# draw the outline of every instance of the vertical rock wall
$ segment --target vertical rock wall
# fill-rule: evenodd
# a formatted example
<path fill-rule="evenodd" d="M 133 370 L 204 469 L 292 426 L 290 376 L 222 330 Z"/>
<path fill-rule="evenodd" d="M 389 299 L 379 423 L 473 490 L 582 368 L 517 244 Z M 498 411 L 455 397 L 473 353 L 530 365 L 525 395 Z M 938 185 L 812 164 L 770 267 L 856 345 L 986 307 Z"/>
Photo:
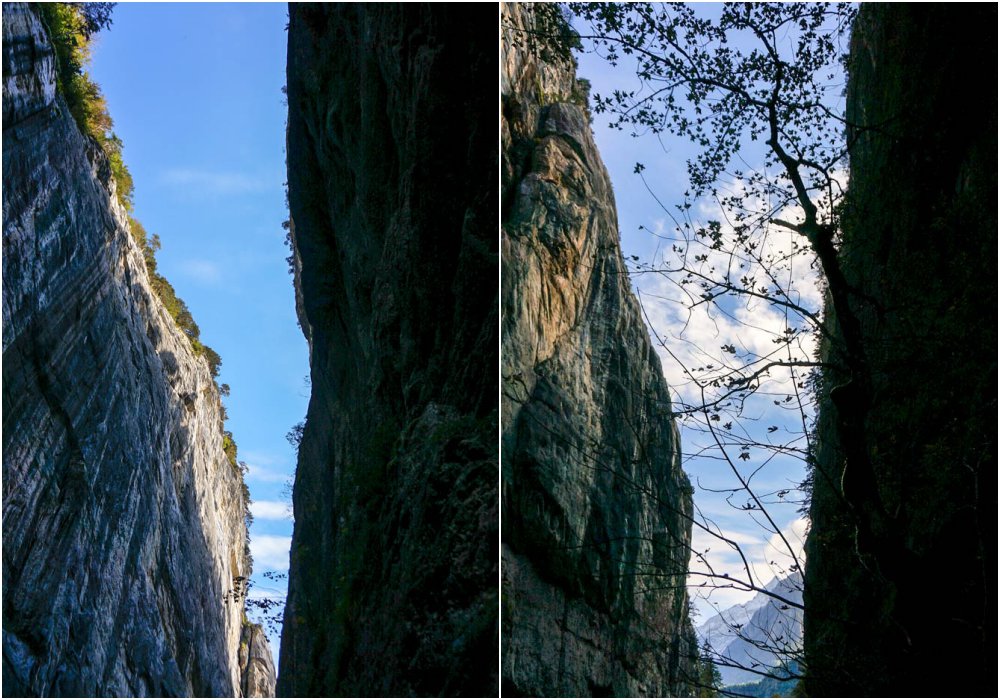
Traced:
<path fill-rule="evenodd" d="M 900 4 L 874 4 L 861 7 L 852 39 L 848 99 L 852 164 L 841 257 L 862 326 L 873 396 L 862 434 L 845 437 L 863 441 L 877 480 L 873 493 L 853 494 L 846 476 L 839 417 L 831 400 L 824 398 L 820 414 L 805 587 L 806 692 L 815 696 L 992 696 L 996 690 L 996 398 L 997 108 L 992 83 L 981 76 L 995 75 L 996 7 Z M 879 504 L 886 514 L 881 528 L 863 537 L 842 498 L 845 488 L 848 498 Z M 823 380 L 828 390 L 845 380 L 830 373 Z M 836 360 L 836 340 L 827 351 Z"/>
<path fill-rule="evenodd" d="M 3 683 L 4 695 L 131 696 L 234 696 L 241 686 L 238 652 L 244 606 L 233 595 L 237 577 L 249 575 L 240 473 L 223 453 L 221 406 L 210 371 L 151 290 L 141 251 L 132 239 L 106 159 L 96 144 L 81 134 L 55 86 L 53 49 L 35 12 L 26 4 L 3 4 Z"/>
<path fill-rule="evenodd" d="M 289 191 L 300 320 L 310 345 L 312 394 L 300 450 L 294 492 L 295 527 L 280 659 L 279 695 L 495 695 L 497 691 L 497 308 L 495 75 L 497 11 L 492 5 L 290 5 L 288 66 L 288 149 Z"/>
<path fill-rule="evenodd" d="M 585 88 L 576 81 L 572 59 L 530 44 L 524 29 L 534 29 L 537 19 L 529 5 L 503 6 L 502 125 L 502 508 L 503 686 L 505 695 L 578 696 L 683 696 L 695 649 L 685 587 L 690 538 L 691 488 L 680 466 L 678 433 L 672 419 L 669 393 L 633 294 L 619 245 L 614 197 L 588 122 Z"/>

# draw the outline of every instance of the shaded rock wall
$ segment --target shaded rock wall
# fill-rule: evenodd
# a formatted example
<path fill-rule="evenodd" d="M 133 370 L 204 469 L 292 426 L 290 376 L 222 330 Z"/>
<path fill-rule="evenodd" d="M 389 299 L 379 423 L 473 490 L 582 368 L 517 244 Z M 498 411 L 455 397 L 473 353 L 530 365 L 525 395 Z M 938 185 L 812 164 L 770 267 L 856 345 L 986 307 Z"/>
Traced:
<path fill-rule="evenodd" d="M 526 5 L 503 6 L 502 110 L 502 541 L 502 676 L 505 695 L 582 696 L 663 696 L 689 693 L 685 683 L 695 651 L 685 586 L 690 537 L 691 488 L 680 466 L 678 433 L 672 419 L 669 393 L 634 297 L 619 246 L 617 218 L 610 182 L 593 140 L 583 87 L 576 81 L 573 61 L 528 45 L 522 28 L 533 28 L 537 18 Z"/>
<path fill-rule="evenodd" d="M 294 492 L 295 525 L 277 690 L 284 695 L 495 695 L 497 690 L 497 375 L 496 124 L 495 119 L 496 7 L 488 5 L 294 5 L 290 6 L 288 69 L 288 149 L 289 191 L 300 320 L 310 345 L 312 394 L 300 450 Z"/>
<path fill-rule="evenodd" d="M 133 241 L 105 157 L 94 141 L 82 136 L 55 87 L 53 50 L 35 13 L 28 5 L 7 3 L 3 8 L 3 683 L 4 695 L 132 696 L 159 695 L 233 696 L 240 688 L 238 652 L 243 606 L 231 595 L 236 577 L 249 576 L 241 477 L 223 452 L 219 396 L 208 368 L 151 290 L 141 251 Z"/>
<path fill-rule="evenodd" d="M 848 97 L 851 145 L 851 172 L 841 257 L 861 323 L 873 392 L 862 434 L 843 435 L 842 420 L 827 393 L 821 405 L 805 586 L 806 692 L 819 696 L 991 696 L 995 694 L 996 546 L 996 353 L 997 111 L 995 93 L 981 84 L 981 68 L 993 75 L 996 7 L 873 4 L 862 6 L 852 40 Z M 861 495 L 845 476 L 844 439 L 862 440 L 878 483 Z M 878 504 L 886 514 L 883 524 L 864 537 L 841 497 L 846 488 L 848 497 Z M 845 379 L 830 373 L 823 380 L 828 390 Z M 826 352 L 837 359 L 836 342 Z"/>

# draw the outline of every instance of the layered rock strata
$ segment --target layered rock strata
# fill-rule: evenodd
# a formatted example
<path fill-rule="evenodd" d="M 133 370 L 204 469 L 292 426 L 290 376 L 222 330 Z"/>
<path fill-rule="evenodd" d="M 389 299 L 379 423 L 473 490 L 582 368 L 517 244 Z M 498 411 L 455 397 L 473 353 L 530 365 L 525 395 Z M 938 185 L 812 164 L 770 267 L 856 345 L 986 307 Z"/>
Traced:
<path fill-rule="evenodd" d="M 497 691 L 497 301 L 498 291 L 495 92 L 496 58 L 496 8 L 488 5 L 294 5 L 290 6 L 288 66 L 288 179 L 299 316 L 310 346 L 312 394 L 301 444 L 294 490 L 295 525 L 277 690 L 281 695 L 495 695 Z"/>
<path fill-rule="evenodd" d="M 996 691 L 996 395 L 997 109 L 994 94 L 980 85 L 981 66 L 994 67 L 995 7 L 873 4 L 861 7 L 852 38 L 848 102 L 851 172 L 840 257 L 863 340 L 863 367 L 853 376 L 829 371 L 824 378 L 805 576 L 805 690 L 811 696 L 993 696 Z M 848 444 L 871 468 L 871 478 L 859 481 L 857 465 L 846 459 Z M 827 346 L 828 360 L 847 366 L 839 333 Z M 852 402 L 844 388 L 868 385 Z"/>
<path fill-rule="evenodd" d="M 221 406 L 212 375 L 151 289 L 141 251 L 132 238 L 107 160 L 95 142 L 81 134 L 56 88 L 53 49 L 33 8 L 8 2 L 3 9 L 3 688 L 10 696 L 235 696 L 241 687 L 238 653 L 243 615 L 241 578 L 249 575 L 241 475 L 223 451 Z"/>
<path fill-rule="evenodd" d="M 502 11 L 502 447 L 502 681 L 505 696 L 662 696 L 687 694 L 694 646 L 685 585 L 690 540 L 691 488 L 680 465 L 678 432 L 672 419 L 669 392 L 634 297 L 620 249 L 613 193 L 589 125 L 585 91 L 567 54 L 530 39 L 539 19 L 528 5 L 505 5 Z"/>

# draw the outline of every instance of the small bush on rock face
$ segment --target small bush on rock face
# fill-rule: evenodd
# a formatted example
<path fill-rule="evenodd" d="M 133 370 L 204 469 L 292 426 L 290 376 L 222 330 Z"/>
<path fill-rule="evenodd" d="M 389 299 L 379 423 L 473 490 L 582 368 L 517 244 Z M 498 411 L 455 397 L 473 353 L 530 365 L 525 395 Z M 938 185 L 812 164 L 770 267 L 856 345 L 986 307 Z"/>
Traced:
<path fill-rule="evenodd" d="M 301 421 L 292 427 L 286 434 L 285 438 L 293 448 L 297 451 L 301 443 L 305 425 L 305 421 Z"/>
<path fill-rule="evenodd" d="M 133 238 L 141 248 L 152 288 L 178 326 L 190 340 L 195 353 L 207 360 L 213 380 L 218 378 L 222 363 L 221 356 L 213 349 L 200 341 L 200 330 L 185 302 L 178 297 L 175 290 L 168 280 L 158 273 L 155 255 L 162 245 L 158 235 L 149 236 L 142 224 L 132 217 L 128 217 Z M 228 385 L 224 392 L 220 386 L 220 394 L 228 395 Z"/>
<path fill-rule="evenodd" d="M 237 448 L 230 431 L 225 431 L 223 434 L 223 449 L 230 462 L 234 467 L 238 467 L 237 454 Z"/>
<path fill-rule="evenodd" d="M 574 84 L 570 101 L 575 104 L 589 110 L 589 101 L 591 86 L 590 80 L 582 78 L 577 78 Z"/>

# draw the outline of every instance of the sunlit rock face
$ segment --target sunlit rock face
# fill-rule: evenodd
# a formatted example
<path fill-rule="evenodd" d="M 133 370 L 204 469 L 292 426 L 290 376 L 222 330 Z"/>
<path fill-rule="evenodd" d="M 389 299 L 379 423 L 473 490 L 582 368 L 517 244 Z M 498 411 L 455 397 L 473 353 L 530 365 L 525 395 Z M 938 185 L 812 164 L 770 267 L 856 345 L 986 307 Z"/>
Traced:
<path fill-rule="evenodd" d="M 503 530 L 502 575 L 503 686 L 505 695 L 578 696 L 662 696 L 686 694 L 694 642 L 685 587 L 692 504 L 689 483 L 680 466 L 678 433 L 672 419 L 669 393 L 632 292 L 619 245 L 616 213 L 610 182 L 593 140 L 583 87 L 576 81 L 574 64 L 550 52 L 546 61 L 527 45 L 522 30 L 537 21 L 527 5 L 504 5 L 502 69 L 502 476 Z"/>
<path fill-rule="evenodd" d="M 243 607 L 233 579 L 249 575 L 240 474 L 223 453 L 220 401 L 209 370 L 151 290 L 141 251 L 133 241 L 106 159 L 94 143 L 82 136 L 55 88 L 53 50 L 34 11 L 24 3 L 3 5 L 3 685 L 4 695 L 107 696 L 234 696 L 241 687 L 238 655 Z"/>
<path fill-rule="evenodd" d="M 379 5 L 290 4 L 288 66 L 288 177 L 300 322 L 310 343 L 312 394 L 300 450 L 294 492 L 295 524 L 277 691 L 282 695 L 496 696 L 498 647 L 497 348 L 496 8 L 489 5 Z"/>
<path fill-rule="evenodd" d="M 862 441 L 877 484 L 861 493 L 847 478 L 840 416 L 825 394 L 821 404 L 804 596 L 805 690 L 809 696 L 943 696 L 992 697 L 996 692 L 996 437 L 997 104 L 993 88 L 984 86 L 980 66 L 995 66 L 996 7 L 963 5 L 961 11 L 935 4 L 868 4 L 861 6 L 852 37 L 847 96 L 851 169 L 840 258 L 861 326 L 866 359 L 871 369 L 872 401 L 862 433 L 845 437 Z M 886 513 L 880 528 L 863 537 L 845 504 L 846 497 L 880 502 Z M 823 383 L 830 390 L 847 380 L 830 371 Z"/>

